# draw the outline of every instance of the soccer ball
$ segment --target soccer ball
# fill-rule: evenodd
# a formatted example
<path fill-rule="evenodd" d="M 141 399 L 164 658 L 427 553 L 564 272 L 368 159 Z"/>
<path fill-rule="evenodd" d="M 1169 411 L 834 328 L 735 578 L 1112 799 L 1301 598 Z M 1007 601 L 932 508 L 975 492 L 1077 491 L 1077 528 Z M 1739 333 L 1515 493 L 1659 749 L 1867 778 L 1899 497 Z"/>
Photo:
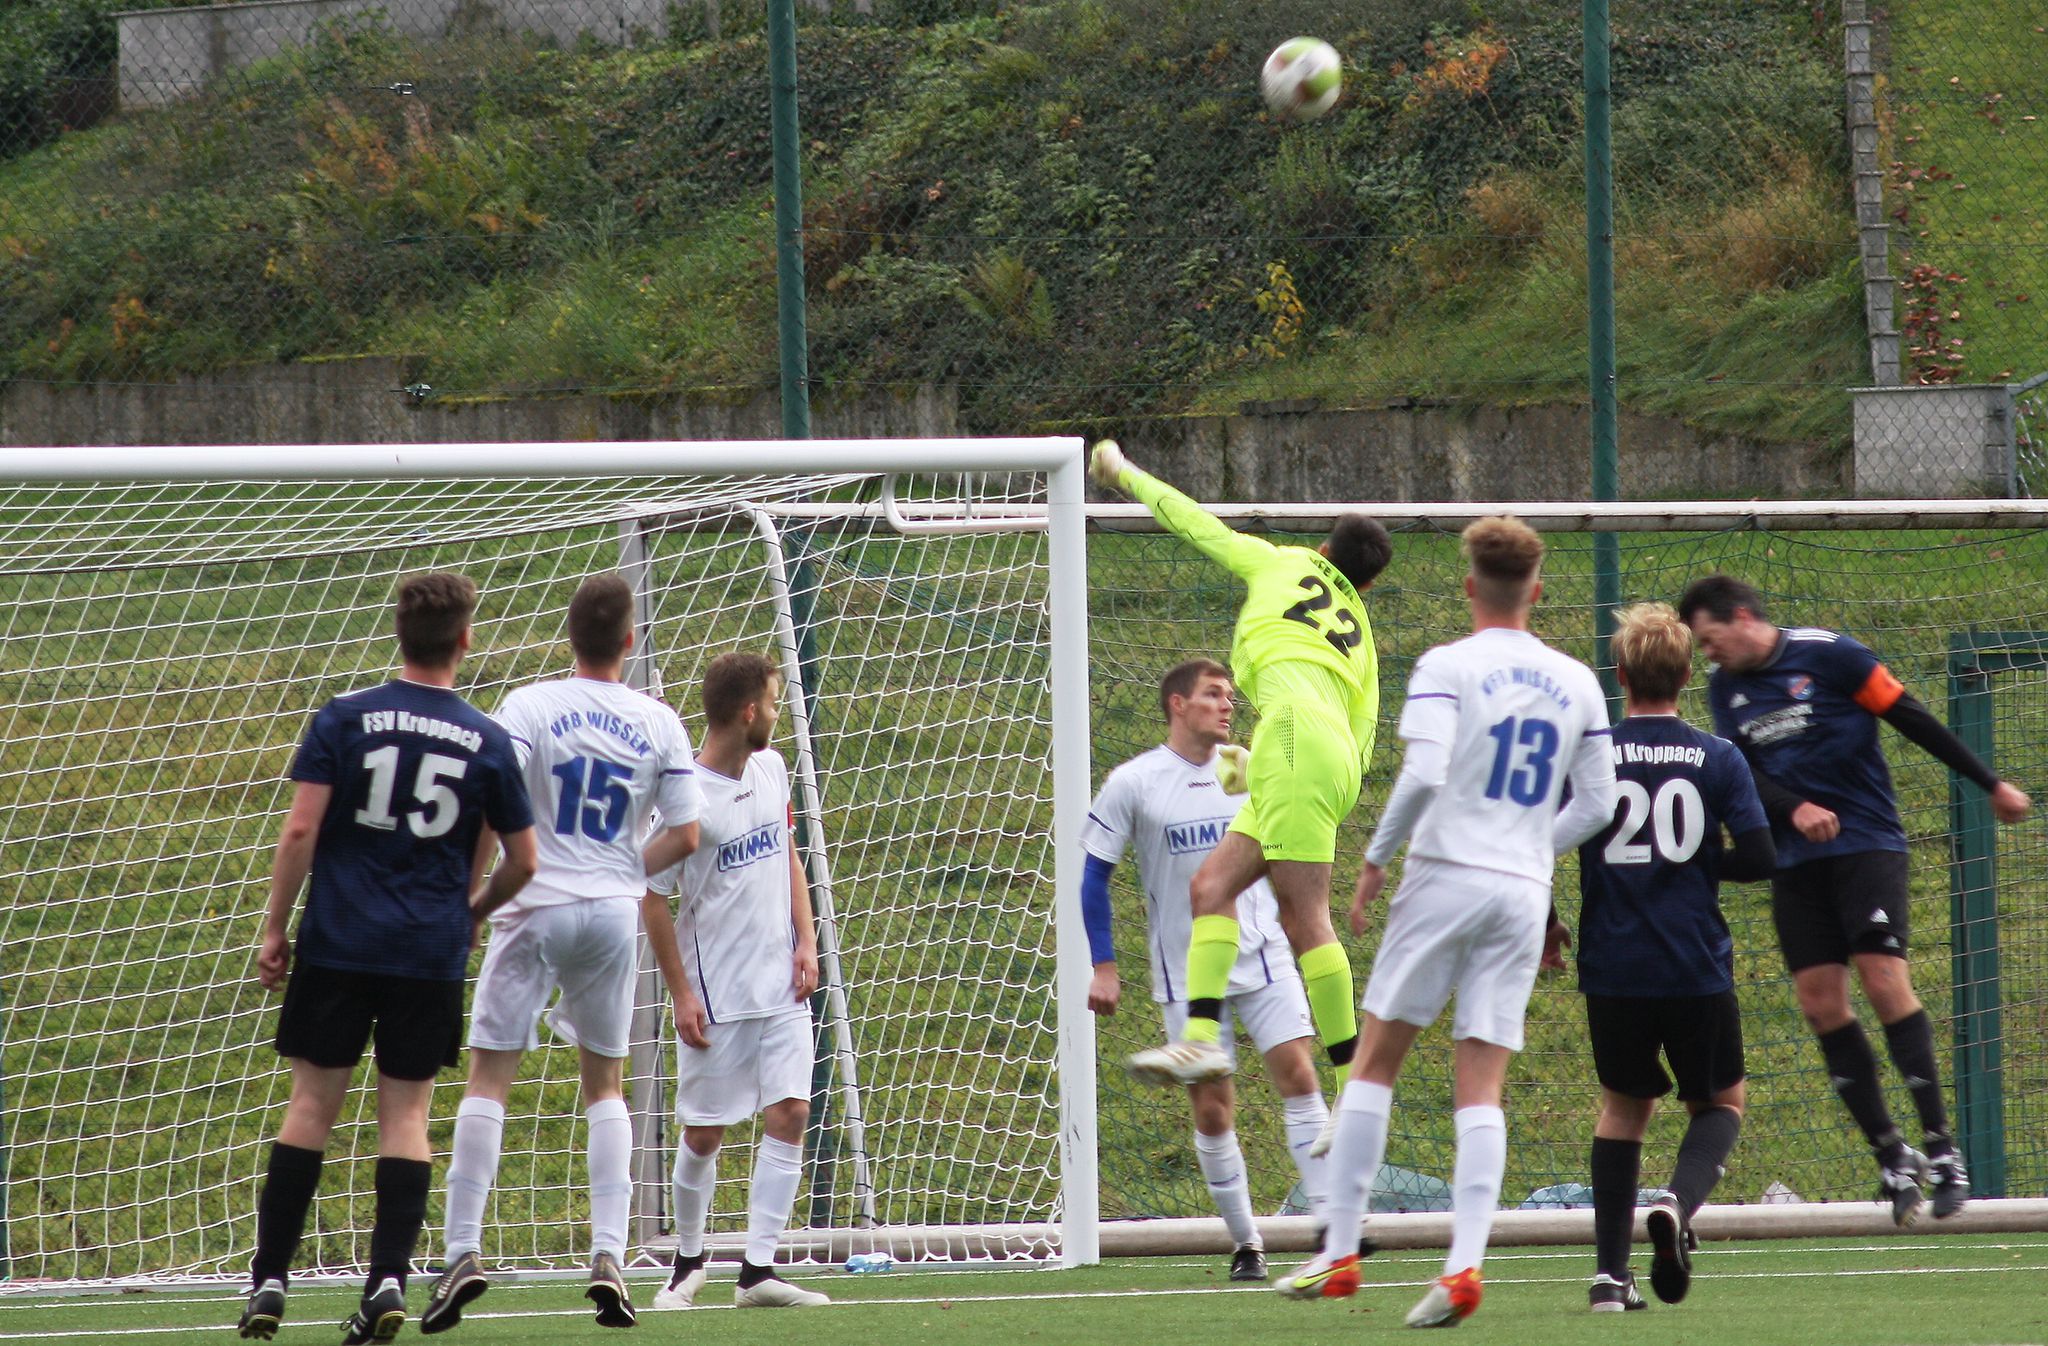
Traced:
<path fill-rule="evenodd" d="M 1299 36 L 1281 44 L 1268 57 L 1261 72 L 1260 87 L 1265 101 L 1274 114 L 1286 120 L 1307 121 L 1320 117 L 1334 105 L 1341 91 L 1341 60 L 1335 49 L 1319 39 Z"/>

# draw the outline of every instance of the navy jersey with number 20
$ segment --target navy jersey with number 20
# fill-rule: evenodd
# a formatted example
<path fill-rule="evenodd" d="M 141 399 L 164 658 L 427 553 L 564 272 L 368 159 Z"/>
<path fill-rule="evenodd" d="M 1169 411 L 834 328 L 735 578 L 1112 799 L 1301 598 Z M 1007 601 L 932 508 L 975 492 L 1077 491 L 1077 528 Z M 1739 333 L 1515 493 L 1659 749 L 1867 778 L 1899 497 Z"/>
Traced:
<path fill-rule="evenodd" d="M 1732 938 L 1718 904 L 1718 866 L 1722 828 L 1734 836 L 1768 827 L 1751 773 L 1736 747 L 1669 714 L 1625 717 L 1611 732 L 1618 795 L 1615 821 L 1580 848 L 1581 909 L 1578 958 L 1581 991 L 1596 995 L 1669 997 L 1710 995 L 1732 989 Z"/>
<path fill-rule="evenodd" d="M 335 698 L 316 714 L 292 764 L 291 779 L 333 788 L 316 840 L 306 910 L 297 935 L 296 956 L 317 966 L 426 979 L 457 980 L 465 974 L 472 929 L 468 903 L 475 849 L 485 822 L 502 835 L 533 826 L 526 788 L 507 732 L 452 690 L 396 679 L 376 688 Z"/>

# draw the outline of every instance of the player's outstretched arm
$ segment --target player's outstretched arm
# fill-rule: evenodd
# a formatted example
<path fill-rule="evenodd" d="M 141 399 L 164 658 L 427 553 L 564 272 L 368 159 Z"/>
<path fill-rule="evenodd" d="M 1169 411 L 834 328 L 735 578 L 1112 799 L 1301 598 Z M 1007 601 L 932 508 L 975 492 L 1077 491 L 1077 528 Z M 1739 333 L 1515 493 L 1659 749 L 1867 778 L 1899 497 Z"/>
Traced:
<path fill-rule="evenodd" d="M 283 981 L 289 969 L 291 954 L 289 931 L 291 916 L 311 866 L 320 825 L 331 797 L 332 786 L 302 781 L 295 783 L 293 800 L 275 850 L 257 969 L 259 982 L 267 989 L 275 989 Z"/>
<path fill-rule="evenodd" d="M 1143 503 L 1163 526 L 1242 578 L 1247 577 L 1270 559 L 1275 548 L 1265 540 L 1231 529 L 1189 497 L 1130 463 L 1113 441 L 1099 441 L 1091 456 L 1090 474 L 1101 484 L 1121 489 Z"/>
<path fill-rule="evenodd" d="M 1901 692 L 1879 716 L 1906 737 L 1955 772 L 1979 786 L 1989 795 L 1994 815 L 2001 823 L 2014 823 L 2024 819 L 2030 808 L 2029 796 L 1998 776 L 1922 703 L 1909 693 Z"/>

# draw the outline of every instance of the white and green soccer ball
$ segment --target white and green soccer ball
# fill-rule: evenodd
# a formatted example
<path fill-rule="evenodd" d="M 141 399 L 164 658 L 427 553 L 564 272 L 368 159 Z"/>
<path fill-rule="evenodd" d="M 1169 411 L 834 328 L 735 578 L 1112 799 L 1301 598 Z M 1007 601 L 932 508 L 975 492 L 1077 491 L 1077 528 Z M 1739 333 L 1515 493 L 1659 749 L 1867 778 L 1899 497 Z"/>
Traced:
<path fill-rule="evenodd" d="M 1260 87 L 1264 100 L 1275 115 L 1285 120 L 1308 121 L 1321 116 L 1335 104 L 1341 92 L 1341 59 L 1334 48 L 1319 39 L 1298 36 L 1281 44 L 1268 57 L 1261 72 Z"/>

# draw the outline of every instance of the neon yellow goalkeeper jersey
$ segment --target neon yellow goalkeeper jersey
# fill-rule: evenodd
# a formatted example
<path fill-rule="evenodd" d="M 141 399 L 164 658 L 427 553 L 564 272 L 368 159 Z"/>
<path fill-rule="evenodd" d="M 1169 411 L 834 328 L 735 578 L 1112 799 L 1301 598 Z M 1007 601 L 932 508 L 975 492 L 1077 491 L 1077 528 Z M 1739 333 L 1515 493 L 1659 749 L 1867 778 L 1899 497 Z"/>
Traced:
<path fill-rule="evenodd" d="M 1308 702 L 1323 706 L 1350 727 L 1358 748 L 1361 775 L 1370 762 L 1378 715 L 1377 654 L 1366 609 L 1353 585 L 1322 554 L 1308 547 L 1279 546 L 1228 527 L 1187 496 L 1134 466 L 1123 474 L 1122 483 L 1167 528 L 1242 579 L 1248 587 L 1234 630 L 1230 661 L 1234 680 L 1263 715 L 1280 704 Z"/>

